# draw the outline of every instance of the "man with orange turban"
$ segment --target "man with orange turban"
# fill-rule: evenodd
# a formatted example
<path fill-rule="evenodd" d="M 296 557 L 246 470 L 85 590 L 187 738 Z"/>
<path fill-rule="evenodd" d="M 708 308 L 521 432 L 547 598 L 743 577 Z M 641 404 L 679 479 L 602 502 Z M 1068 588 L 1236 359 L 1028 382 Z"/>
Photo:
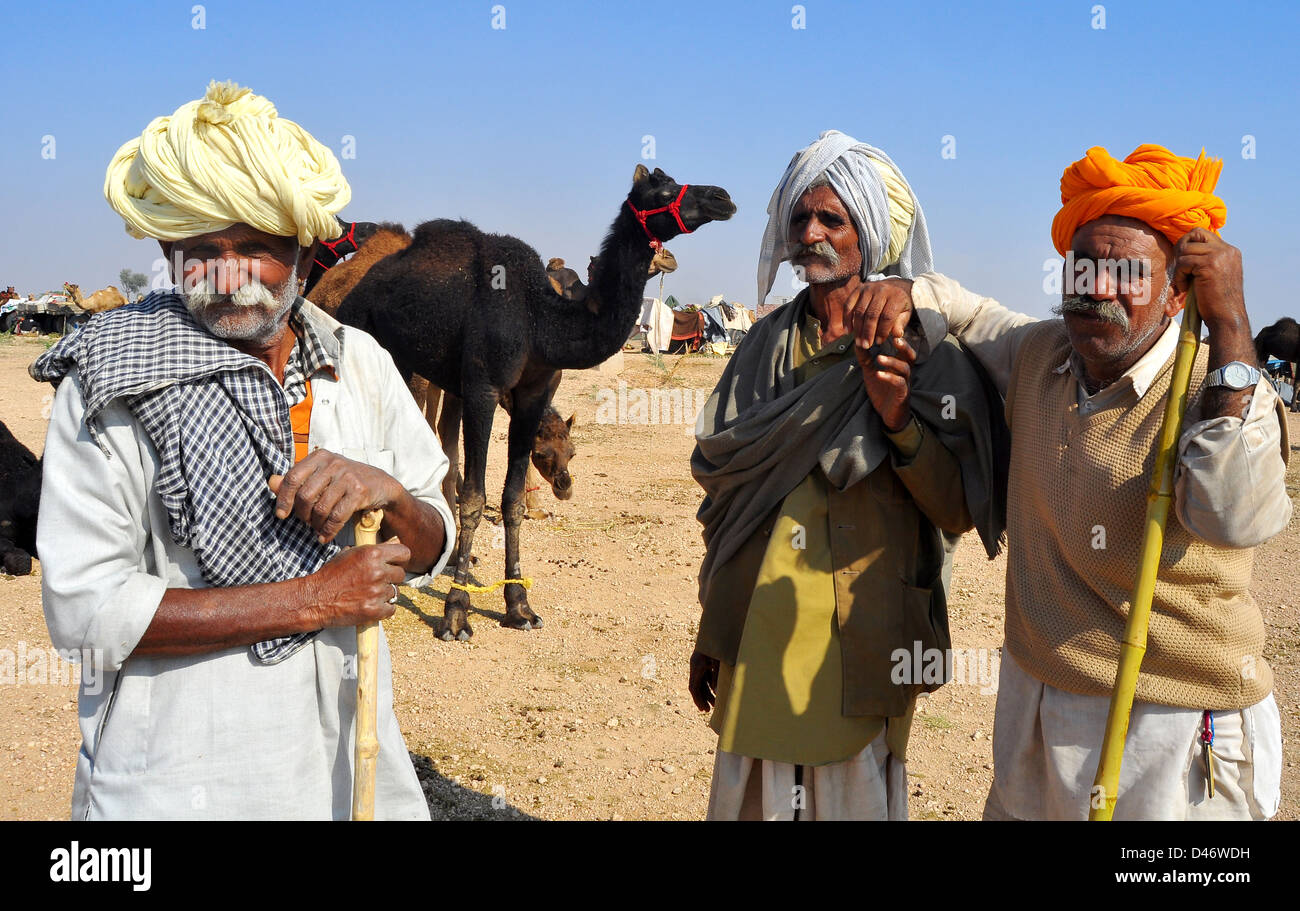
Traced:
<path fill-rule="evenodd" d="M 1177 156 L 1160 146 L 1142 145 L 1121 162 L 1097 147 L 1065 170 L 1052 236 L 1066 263 L 1059 319 L 1037 322 L 934 273 L 877 283 L 854 303 L 853 326 L 861 346 L 895 334 L 915 314 L 930 341 L 952 332 L 972 350 L 1004 393 L 1012 446 L 1008 500 L 1008 557 L 1005 643 L 995 718 L 994 779 L 985 818 L 1086 818 L 1145 524 L 1146 497 L 1179 331 L 1175 321 L 1193 281 L 1208 338 L 1196 357 L 1175 477 L 1175 493 L 1155 588 L 1148 642 L 1129 727 L 1114 819 L 1248 819 L 1274 816 L 1280 796 L 1281 732 L 1270 667 L 1263 657 L 1265 627 L 1250 590 L 1253 549 L 1286 527 L 1292 511 L 1284 483 L 1287 442 L 1281 401 L 1257 368 L 1244 298 L 1240 252 L 1218 237 L 1227 209 L 1213 191 L 1223 163 Z"/>

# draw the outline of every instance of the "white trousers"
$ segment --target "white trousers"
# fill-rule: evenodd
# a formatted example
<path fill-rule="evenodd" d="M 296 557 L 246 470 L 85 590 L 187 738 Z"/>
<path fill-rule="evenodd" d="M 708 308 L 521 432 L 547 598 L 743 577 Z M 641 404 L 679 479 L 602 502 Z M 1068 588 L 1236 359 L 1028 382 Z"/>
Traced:
<path fill-rule="evenodd" d="M 1266 819 L 1274 815 L 1279 807 L 1282 758 L 1280 716 L 1272 694 L 1247 709 L 1214 712 L 1214 798 L 1209 797 L 1200 739 L 1203 711 L 1134 701 L 1121 767 L 1120 786 L 1113 819 L 1160 820 Z M 1086 819 L 1109 707 L 1109 696 L 1081 696 L 1043 684 L 1024 671 L 1004 647 L 997 698 L 994 734 L 994 782 L 984 810 L 984 819 Z"/>
<path fill-rule="evenodd" d="M 816 766 L 762 760 L 718 750 L 716 754 L 707 816 L 708 820 L 908 820 L 906 766 L 889 752 L 883 732 L 857 755 L 840 762 Z"/>

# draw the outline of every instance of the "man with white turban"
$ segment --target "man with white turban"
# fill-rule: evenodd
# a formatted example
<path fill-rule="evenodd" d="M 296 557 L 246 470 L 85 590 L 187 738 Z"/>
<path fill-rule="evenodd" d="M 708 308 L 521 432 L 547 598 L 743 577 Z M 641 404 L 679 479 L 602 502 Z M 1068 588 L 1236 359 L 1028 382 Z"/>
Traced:
<path fill-rule="evenodd" d="M 908 276 L 930 269 L 929 241 L 921 206 L 900 172 L 883 152 L 832 130 L 794 157 L 770 201 L 758 275 L 761 305 L 781 261 L 790 260 L 810 284 L 793 301 L 756 323 L 733 356 L 697 423 L 692 470 L 707 495 L 699 511 L 707 551 L 700 572 L 701 621 L 689 677 L 692 696 L 719 735 L 709 808 L 712 819 L 907 819 L 905 751 L 916 696 L 945 682 L 918 674 L 911 656 L 945 652 L 949 645 L 944 576 L 947 555 L 954 537 L 976 524 L 991 555 L 997 549 L 1003 519 L 990 405 L 974 367 L 953 343 L 940 343 L 923 359 L 902 339 L 890 350 L 854 345 L 844 320 L 852 301 L 880 274 Z"/>
<path fill-rule="evenodd" d="M 1214 191 L 1223 163 L 1202 153 L 1196 160 L 1148 143 L 1121 160 L 1097 146 L 1064 169 L 1051 239 L 1066 261 L 1059 319 L 1042 321 L 1014 312 L 936 273 L 879 285 L 859 300 L 850 321 L 863 339 L 889 334 L 913 310 L 930 338 L 952 333 L 967 344 L 1005 395 L 1011 441 L 1005 645 L 996 705 L 993 782 L 984 818 L 1079 819 L 1113 801 L 1113 819 L 1211 820 L 1271 818 L 1279 807 L 1282 760 L 1281 723 L 1265 648 L 1265 622 L 1250 590 L 1254 548 L 1286 528 L 1293 511 L 1284 480 L 1289 448 L 1280 398 L 1257 368 L 1244 294 L 1241 252 L 1217 235 L 1226 220 L 1226 204 Z M 1148 491 L 1181 328 L 1176 321 L 1194 281 L 1200 316 L 1208 333 L 1193 364 L 1169 514 L 1153 594 L 1147 639 L 1127 727 L 1117 796 L 1094 784 L 1147 518 Z"/>
<path fill-rule="evenodd" d="M 46 444 L 39 538 L 46 619 L 54 645 L 88 654 L 100 673 L 84 674 L 78 700 L 82 736 L 73 795 L 73 818 L 348 818 L 353 778 L 357 624 L 391 616 L 400 584 L 423 585 L 449 557 L 453 520 L 439 489 L 448 463 L 387 354 L 366 333 L 343 327 L 297 294 L 317 242 L 337 237 L 350 191 L 331 152 L 249 89 L 214 81 L 204 97 L 152 122 L 140 137 L 123 145 L 108 168 L 104 193 L 133 236 L 158 238 L 179 288 L 102 315 L 37 359 L 30 373 L 57 386 Z M 428 818 L 427 806 L 393 711 L 390 657 L 380 635 L 375 818 Z M 352 540 L 352 515 L 382 507 L 384 544 L 340 549 Z"/>

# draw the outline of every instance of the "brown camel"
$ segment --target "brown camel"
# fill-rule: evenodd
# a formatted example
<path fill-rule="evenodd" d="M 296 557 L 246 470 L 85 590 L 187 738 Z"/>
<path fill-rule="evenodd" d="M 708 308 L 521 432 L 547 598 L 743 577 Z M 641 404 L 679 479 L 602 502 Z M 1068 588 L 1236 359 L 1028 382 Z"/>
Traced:
<path fill-rule="evenodd" d="M 484 511 L 486 459 L 496 405 L 510 397 L 509 464 L 501 503 L 505 532 L 505 614 L 501 625 L 521 629 L 541 628 L 541 620 L 529 606 L 518 546 L 527 464 L 558 370 L 594 367 L 621 349 L 639 315 L 651 261 L 663 242 L 712 221 L 729 219 L 737 209 L 724 189 L 715 186 L 679 184 L 663 172 L 637 165 L 632 185 L 605 239 L 584 302 L 570 301 L 554 292 L 537 251 L 516 238 L 483 233 L 466 221 L 440 220 L 420 224 L 409 247 L 378 262 L 347 297 L 338 313 L 339 321 L 365 329 L 390 351 L 403 376 L 418 374 L 460 399 L 463 412 L 465 463 L 454 581 L 445 603 L 442 639 L 469 638 L 469 570 L 474 536 Z"/>
<path fill-rule="evenodd" d="M 372 266 L 386 256 L 404 249 L 411 243 L 411 237 L 400 224 L 380 223 L 375 231 L 361 243 L 356 253 L 349 259 L 334 266 L 324 273 L 307 291 L 312 302 L 331 315 L 336 315 L 343 300 Z"/>
<path fill-rule="evenodd" d="M 564 259 L 556 257 L 547 262 L 547 276 L 555 292 L 566 299 L 579 301 L 586 300 L 587 288 L 573 269 L 566 267 Z M 666 248 L 661 248 L 655 252 L 648 270 L 648 278 L 661 273 L 670 273 L 677 268 L 677 262 L 673 254 Z M 591 256 L 588 267 L 588 279 L 593 273 L 597 257 Z"/>
<path fill-rule="evenodd" d="M 411 235 L 399 224 L 379 223 L 350 259 L 326 270 L 310 289 L 310 301 L 335 316 L 344 299 L 371 268 L 383 258 L 407 248 L 411 242 Z M 545 518 L 549 514 L 541 507 L 537 492 L 540 488 L 534 469 L 550 484 L 557 499 L 566 500 L 572 496 L 573 490 L 567 467 L 575 452 L 569 434 L 575 418 L 571 416 L 566 423 L 552 407 L 548 407 L 534 444 L 526 485 L 526 516 L 535 519 Z M 460 404 L 452 395 L 443 396 L 441 391 L 420 375 L 412 375 L 408 384 L 414 398 L 437 435 L 451 463 L 442 489 L 454 514 L 460 486 L 459 464 Z M 508 413 L 511 404 L 507 400 L 502 402 Z M 560 381 L 557 373 L 555 385 Z"/>
<path fill-rule="evenodd" d="M 65 282 L 64 288 L 72 303 L 88 313 L 96 314 L 117 308 L 126 304 L 128 299 L 115 287 L 111 285 L 97 291 L 87 297 L 83 297 L 78 284 Z"/>

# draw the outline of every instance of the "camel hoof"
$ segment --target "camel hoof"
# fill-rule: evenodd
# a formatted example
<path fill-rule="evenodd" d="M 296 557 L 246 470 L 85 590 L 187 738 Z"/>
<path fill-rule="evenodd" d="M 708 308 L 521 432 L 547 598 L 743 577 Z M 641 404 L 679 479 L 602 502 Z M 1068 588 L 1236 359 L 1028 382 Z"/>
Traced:
<path fill-rule="evenodd" d="M 32 557 L 22 550 L 16 548 L 5 552 L 0 559 L 0 567 L 5 573 L 17 576 L 29 575 L 32 570 Z"/>
<path fill-rule="evenodd" d="M 522 611 L 509 610 L 500 625 L 509 628 L 524 630 L 542 629 L 542 619 L 531 611 L 526 608 Z"/>
<path fill-rule="evenodd" d="M 445 614 L 443 627 L 438 636 L 444 641 L 468 641 L 473 635 L 473 630 L 464 613 Z"/>
<path fill-rule="evenodd" d="M 525 518 L 535 520 L 544 520 L 550 518 L 551 514 L 546 509 L 535 508 L 537 509 L 531 509 L 525 512 Z"/>

